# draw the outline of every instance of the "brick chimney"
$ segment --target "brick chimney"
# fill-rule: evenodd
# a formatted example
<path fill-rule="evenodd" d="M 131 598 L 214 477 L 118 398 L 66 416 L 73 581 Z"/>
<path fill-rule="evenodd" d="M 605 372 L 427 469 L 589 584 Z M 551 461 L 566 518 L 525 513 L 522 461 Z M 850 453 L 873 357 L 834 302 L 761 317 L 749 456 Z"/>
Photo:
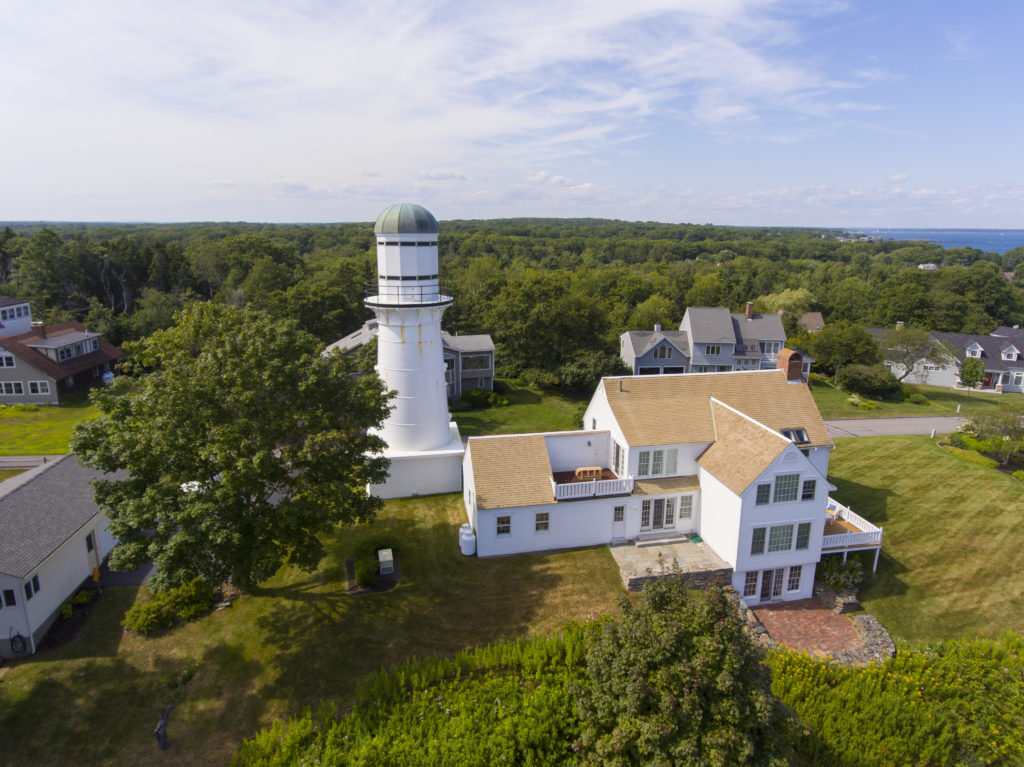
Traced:
<path fill-rule="evenodd" d="M 753 319 L 753 302 L 748 301 L 746 304 L 746 318 L 748 321 Z"/>
<path fill-rule="evenodd" d="M 799 351 L 785 348 L 779 352 L 777 359 L 777 368 L 782 369 L 786 372 L 787 382 L 792 383 L 803 382 L 803 358 Z"/>
<path fill-rule="evenodd" d="M 30 325 L 30 329 L 32 333 L 39 337 L 43 339 L 47 338 L 46 332 L 46 328 L 44 323 L 37 321 L 33 321 Z"/>

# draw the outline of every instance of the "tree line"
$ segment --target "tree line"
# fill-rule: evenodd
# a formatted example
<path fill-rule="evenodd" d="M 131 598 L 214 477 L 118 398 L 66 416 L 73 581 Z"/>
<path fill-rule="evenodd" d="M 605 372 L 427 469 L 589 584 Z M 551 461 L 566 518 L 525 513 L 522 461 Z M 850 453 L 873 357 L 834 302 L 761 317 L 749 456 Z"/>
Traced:
<path fill-rule="evenodd" d="M 498 345 L 499 373 L 567 387 L 587 387 L 596 374 L 618 372 L 618 337 L 626 330 L 677 326 L 687 306 L 729 306 L 736 312 L 751 300 L 759 311 L 781 311 L 791 336 L 802 312 L 820 310 L 828 321 L 889 328 L 899 322 L 941 331 L 986 333 L 1000 325 L 1024 322 L 1024 247 L 1000 255 L 969 248 L 948 249 L 926 243 L 851 241 L 830 230 L 755 228 L 578 219 L 509 219 L 444 222 L 439 241 L 440 271 L 456 301 L 444 317 L 450 333 L 490 333 Z M 371 315 L 363 306 L 364 284 L 376 277 L 375 242 L 371 223 L 289 225 L 201 224 L 8 225 L 0 233 L 0 292 L 30 299 L 34 318 L 49 322 L 77 319 L 119 344 L 170 326 L 181 306 L 206 301 L 260 309 L 279 319 L 290 318 L 326 344 L 352 331 Z M 933 272 L 916 268 L 927 261 L 941 265 Z"/>

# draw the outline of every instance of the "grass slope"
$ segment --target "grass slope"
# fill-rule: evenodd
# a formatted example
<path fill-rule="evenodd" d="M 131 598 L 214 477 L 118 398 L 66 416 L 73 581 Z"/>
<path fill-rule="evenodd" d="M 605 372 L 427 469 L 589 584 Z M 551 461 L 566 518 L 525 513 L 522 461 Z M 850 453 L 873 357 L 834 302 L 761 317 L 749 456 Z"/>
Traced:
<path fill-rule="evenodd" d="M 452 415 L 458 424 L 463 437 L 493 434 L 524 433 L 579 429 L 576 419 L 580 403 L 589 402 L 589 397 L 575 398 L 570 395 L 526 387 L 513 382 L 506 382 L 510 388 L 506 395 L 511 401 L 510 406 L 458 412 Z"/>
<path fill-rule="evenodd" d="M 999 410 L 1000 403 L 1012 397 L 1019 402 L 1020 394 L 1009 394 L 1003 395 L 974 392 L 968 397 L 967 393 L 942 387 L 922 386 L 914 387 L 929 399 L 929 404 L 919 405 L 908 402 L 880 401 L 881 408 L 873 410 L 863 410 L 848 403 L 849 393 L 840 390 L 826 382 L 816 381 L 811 383 L 811 392 L 824 419 L 943 415 L 955 415 L 960 404 L 962 415 L 978 415 Z"/>
<path fill-rule="evenodd" d="M 566 621 L 615 611 L 624 591 L 609 551 L 602 547 L 550 554 L 484 559 L 462 557 L 456 532 L 465 515 L 458 495 L 391 501 L 377 523 L 400 535 L 399 562 L 401 582 L 392 593 L 347 596 L 343 563 L 367 528 L 344 528 L 328 539 L 328 557 L 318 571 L 310 575 L 286 568 L 257 593 L 241 597 L 231 609 L 220 611 L 151 640 L 127 635 L 119 627 L 120 617 L 137 596 L 133 587 L 110 587 L 81 632 L 66 645 L 15 665 L 0 681 L 0 735 L 5 763 L 43 765 L 225 764 L 234 748 L 259 728 L 327 698 L 344 710 L 353 704 L 356 685 L 373 672 L 417 656 L 450 655 L 462 649 L 516 637 L 529 637 L 554 631 Z M 168 682 L 193 662 L 197 668 L 169 722 L 170 752 L 158 753 L 152 732 L 161 709 L 169 697 Z"/>
<path fill-rule="evenodd" d="M 85 394 L 80 394 L 68 398 L 58 406 L 44 405 L 14 405 L 0 407 L 0 433 L 4 434 L 0 445 L 0 455 L 40 455 L 63 454 L 68 452 L 68 441 L 75 426 L 80 422 L 98 416 L 98 411 L 89 403 Z"/>
<path fill-rule="evenodd" d="M 862 591 L 862 605 L 899 638 L 910 641 L 982 637 L 995 639 L 1004 628 L 1024 634 L 1024 581 L 1019 574 L 1020 552 L 1024 547 L 1024 528 L 1021 524 L 1024 485 L 1000 472 L 962 461 L 944 451 L 924 436 L 866 437 L 839 439 L 831 460 L 829 478 L 838 488 L 833 496 L 885 530 L 877 581 Z M 870 561 L 865 557 L 866 570 L 870 572 Z"/>

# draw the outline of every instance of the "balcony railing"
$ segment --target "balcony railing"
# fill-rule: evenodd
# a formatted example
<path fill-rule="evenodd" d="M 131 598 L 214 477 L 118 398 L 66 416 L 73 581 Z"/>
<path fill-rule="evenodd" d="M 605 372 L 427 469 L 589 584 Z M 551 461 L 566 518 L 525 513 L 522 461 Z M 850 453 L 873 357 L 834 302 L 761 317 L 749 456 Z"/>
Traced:
<path fill-rule="evenodd" d="M 633 478 L 624 478 L 605 480 L 595 480 L 566 483 L 558 483 L 552 478 L 552 484 L 555 500 L 572 500 L 591 497 L 614 495 L 622 495 L 631 493 L 633 489 Z"/>
<path fill-rule="evenodd" d="M 448 282 L 434 279 L 425 283 L 415 284 L 402 283 L 388 284 L 381 284 L 378 280 L 365 283 L 365 300 L 368 305 L 389 306 L 398 306 L 408 304 L 430 305 L 452 303 L 451 292 Z"/>
<path fill-rule="evenodd" d="M 829 497 L 828 501 L 829 517 L 833 517 L 837 522 L 841 520 L 848 523 L 842 527 L 855 529 L 840 534 L 824 535 L 822 549 L 854 549 L 881 546 L 883 534 L 883 528 L 879 528 L 848 508 Z"/>

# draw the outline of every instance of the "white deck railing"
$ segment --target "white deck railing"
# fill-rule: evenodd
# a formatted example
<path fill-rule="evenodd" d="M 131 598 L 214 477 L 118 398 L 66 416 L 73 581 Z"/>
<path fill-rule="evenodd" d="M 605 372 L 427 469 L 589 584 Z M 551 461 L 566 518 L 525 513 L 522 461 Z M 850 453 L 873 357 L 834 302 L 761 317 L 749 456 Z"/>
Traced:
<path fill-rule="evenodd" d="M 875 546 L 881 546 L 883 534 L 883 528 L 879 528 L 829 496 L 828 507 L 835 510 L 835 518 L 843 519 L 861 531 L 831 535 L 824 535 L 822 549 L 835 548 L 851 548 Z"/>
<path fill-rule="evenodd" d="M 552 483 L 555 500 L 568 500 L 599 496 L 627 494 L 632 493 L 634 480 L 630 478 L 625 478 L 609 480 L 596 480 L 568 483 L 557 483 L 552 477 Z"/>

